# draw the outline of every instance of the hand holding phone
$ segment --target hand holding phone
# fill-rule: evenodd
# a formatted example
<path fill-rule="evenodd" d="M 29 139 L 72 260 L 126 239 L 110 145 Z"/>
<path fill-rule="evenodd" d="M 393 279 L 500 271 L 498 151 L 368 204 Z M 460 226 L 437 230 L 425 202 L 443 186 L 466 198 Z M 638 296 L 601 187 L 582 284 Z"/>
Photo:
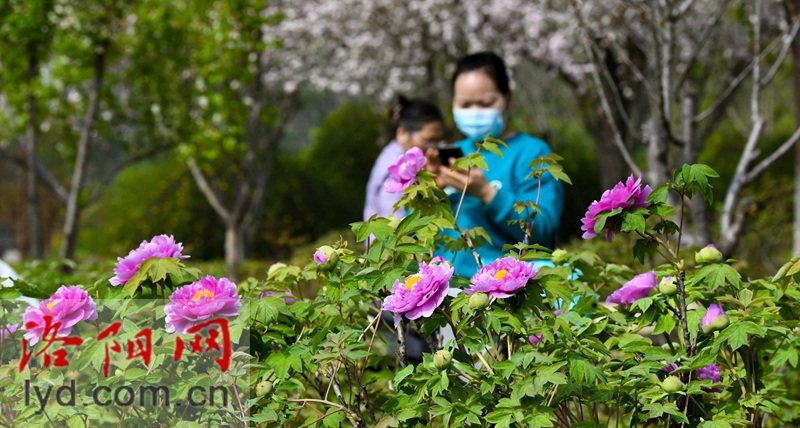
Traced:
<path fill-rule="evenodd" d="M 436 146 L 439 153 L 439 158 L 442 165 L 449 166 L 449 158 L 459 158 L 465 156 L 461 148 L 455 145 L 448 145 Z"/>

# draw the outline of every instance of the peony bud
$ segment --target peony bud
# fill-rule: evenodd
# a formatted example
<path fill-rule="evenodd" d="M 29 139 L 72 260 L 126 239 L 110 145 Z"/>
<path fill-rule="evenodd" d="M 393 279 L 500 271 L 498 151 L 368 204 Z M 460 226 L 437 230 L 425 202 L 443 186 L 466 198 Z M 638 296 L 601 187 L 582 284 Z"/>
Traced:
<path fill-rule="evenodd" d="M 470 308 L 478 310 L 484 309 L 488 307 L 490 303 L 490 299 L 488 294 L 481 292 L 475 292 L 469 299 L 469 304 Z"/>
<path fill-rule="evenodd" d="M 668 276 L 661 279 L 658 286 L 658 290 L 663 294 L 668 296 L 676 294 L 678 290 L 675 276 Z"/>
<path fill-rule="evenodd" d="M 709 244 L 709 245 L 703 248 L 695 254 L 695 260 L 697 264 L 714 263 L 720 263 L 723 259 L 722 254 L 713 244 Z"/>
<path fill-rule="evenodd" d="M 326 270 L 330 270 L 335 266 L 338 261 L 338 254 L 335 249 L 328 245 L 323 245 L 317 249 L 314 255 L 314 261 L 319 265 L 320 269 Z"/>
<path fill-rule="evenodd" d="M 665 392 L 670 393 L 678 392 L 684 388 L 684 384 L 681 381 L 677 376 L 669 376 L 663 380 L 661 384 L 662 387 Z"/>
<path fill-rule="evenodd" d="M 723 314 L 717 317 L 712 321 L 711 326 L 712 330 L 722 330 L 726 328 L 730 323 L 729 317 L 725 312 Z"/>
<path fill-rule="evenodd" d="M 284 263 L 279 262 L 271 265 L 267 273 L 267 277 L 270 279 L 275 276 L 278 271 L 283 268 L 287 267 L 288 266 Z"/>
<path fill-rule="evenodd" d="M 452 359 L 452 355 L 449 351 L 445 350 L 438 350 L 434 355 L 433 362 L 434 360 L 434 365 L 438 370 L 442 370 L 447 368 L 450 364 Z"/>
<path fill-rule="evenodd" d="M 702 331 L 706 334 L 726 328 L 730 324 L 730 319 L 723 309 L 718 304 L 711 304 L 702 319 Z"/>
<path fill-rule="evenodd" d="M 568 262 L 568 254 L 565 250 L 561 249 L 557 249 L 552 252 L 552 253 L 551 257 L 554 264 L 559 265 Z"/>
<path fill-rule="evenodd" d="M 263 397 L 266 395 L 271 393 L 273 389 L 273 385 L 272 382 L 268 381 L 264 381 L 257 384 L 256 391 L 256 395 L 259 397 Z"/>

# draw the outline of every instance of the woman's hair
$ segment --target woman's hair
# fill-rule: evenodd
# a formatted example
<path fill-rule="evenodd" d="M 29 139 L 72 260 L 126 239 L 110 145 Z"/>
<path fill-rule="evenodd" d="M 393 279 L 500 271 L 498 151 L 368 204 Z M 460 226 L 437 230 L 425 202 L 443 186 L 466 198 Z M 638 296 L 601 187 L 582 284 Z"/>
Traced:
<path fill-rule="evenodd" d="M 463 73 L 480 70 L 485 72 L 493 81 L 499 92 L 505 96 L 510 94 L 509 78 L 505 64 L 502 58 L 491 52 L 481 52 L 465 56 L 457 62 L 455 71 L 452 77 L 451 87 L 454 88 L 457 77 Z"/>
<path fill-rule="evenodd" d="M 427 124 L 433 122 L 444 122 L 443 116 L 438 107 L 434 104 L 425 100 L 419 99 L 410 99 L 402 95 L 398 95 L 397 103 L 393 106 L 389 113 L 389 119 L 396 130 L 397 127 L 402 127 L 408 132 L 416 132 L 420 130 Z"/>

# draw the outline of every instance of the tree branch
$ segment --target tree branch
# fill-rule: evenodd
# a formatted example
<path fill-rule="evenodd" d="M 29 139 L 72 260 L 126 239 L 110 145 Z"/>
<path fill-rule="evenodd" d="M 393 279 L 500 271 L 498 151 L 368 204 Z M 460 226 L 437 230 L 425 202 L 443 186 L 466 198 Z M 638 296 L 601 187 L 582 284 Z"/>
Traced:
<path fill-rule="evenodd" d="M 43 180 L 44 184 L 51 190 L 60 201 L 66 202 L 67 198 L 67 191 L 58 180 L 39 159 L 35 159 L 35 171 L 39 179 Z M 4 158 L 20 167 L 27 169 L 27 162 L 24 158 L 14 154 L 6 147 L 0 146 L 0 153 Z"/>
<path fill-rule="evenodd" d="M 780 53 L 769 71 L 759 83 L 762 88 L 766 86 L 774 77 L 777 73 L 779 69 L 784 62 L 788 52 L 794 39 L 795 39 L 800 28 L 800 20 L 794 22 L 788 34 L 783 34 L 783 44 Z"/>
<path fill-rule="evenodd" d="M 757 155 L 756 147 L 763 129 L 764 121 L 760 113 L 760 102 L 761 86 L 759 85 L 761 68 L 759 58 L 759 51 L 761 39 L 761 0 L 755 0 L 755 11 L 753 43 L 755 60 L 752 67 L 753 83 L 751 93 L 750 107 L 753 126 L 738 163 L 735 172 L 725 196 L 721 218 L 721 224 L 722 236 L 725 247 L 732 248 L 737 239 L 738 227 L 742 226 L 733 220 L 734 207 L 742 189 L 746 183 L 748 165 Z M 744 216 L 740 217 L 742 224 Z"/>
<path fill-rule="evenodd" d="M 673 10 L 670 16 L 670 19 L 675 20 L 679 19 L 691 8 L 695 1 L 696 0 L 684 0 L 683 3 Z"/>
<path fill-rule="evenodd" d="M 99 108 L 106 62 L 106 56 L 110 43 L 109 39 L 103 39 L 93 46 L 96 52 L 94 56 L 94 77 L 91 88 L 89 104 L 83 122 L 77 147 L 76 157 L 67 200 L 65 218 L 63 228 L 64 238 L 58 255 L 62 258 L 69 259 L 73 258 L 77 243 L 77 237 L 80 208 L 79 196 L 84 184 L 89 147 L 91 143 L 91 139 Z"/>
<path fill-rule="evenodd" d="M 130 157 L 109 168 L 109 170 L 97 181 L 97 185 L 93 188 L 88 200 L 87 205 L 90 205 L 98 201 L 102 195 L 102 191 L 109 186 L 113 177 L 120 173 L 125 168 L 131 165 L 169 151 L 169 147 L 165 146 L 158 146 L 145 152 Z"/>
<path fill-rule="evenodd" d="M 230 222 L 231 218 L 231 214 L 222 204 L 220 195 L 212 189 L 207 179 L 196 163 L 194 158 L 189 157 L 186 162 L 193 177 L 198 187 L 204 195 L 212 207 L 222 219 L 226 223 Z"/>
<path fill-rule="evenodd" d="M 800 138 L 800 128 L 798 128 L 782 145 L 767 157 L 764 159 L 749 172 L 745 176 L 744 181 L 746 184 L 751 182 L 795 145 Z"/>
<path fill-rule="evenodd" d="M 700 38 L 695 40 L 695 48 L 686 64 L 686 68 L 681 77 L 680 77 L 676 86 L 676 92 L 680 91 L 683 86 L 699 56 L 702 48 L 709 39 L 713 31 L 718 28 L 717 24 L 727 11 L 730 0 L 723 0 L 719 2 L 719 7 L 718 12 L 714 15 L 709 24 L 705 25 L 705 29 Z"/>
<path fill-rule="evenodd" d="M 755 55 L 754 60 L 749 62 L 748 64 L 741 72 L 728 86 L 718 98 L 705 110 L 696 116 L 695 121 L 698 122 L 704 120 L 725 102 L 727 98 L 731 96 L 743 81 L 747 78 L 754 66 L 770 54 L 777 48 L 780 38 L 776 38 L 761 54 Z"/>
<path fill-rule="evenodd" d="M 633 160 L 622 139 L 619 129 L 613 116 L 613 112 L 609 104 L 602 81 L 597 70 L 597 66 L 593 66 L 591 72 L 594 82 L 597 87 L 598 95 L 600 96 L 601 104 L 606 113 L 606 120 L 608 124 L 612 128 L 613 141 L 619 150 L 625 162 L 634 174 L 638 176 L 643 174 Z M 588 36 L 584 33 L 584 44 L 589 52 L 593 64 L 597 64 L 597 59 L 594 54 L 586 39 Z"/>

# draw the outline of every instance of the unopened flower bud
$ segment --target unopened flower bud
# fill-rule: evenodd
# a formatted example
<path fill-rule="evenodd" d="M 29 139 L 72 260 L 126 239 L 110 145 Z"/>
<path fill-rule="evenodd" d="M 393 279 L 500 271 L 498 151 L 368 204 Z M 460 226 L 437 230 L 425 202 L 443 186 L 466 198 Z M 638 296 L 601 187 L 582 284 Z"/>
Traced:
<path fill-rule="evenodd" d="M 314 261 L 319 265 L 320 269 L 325 270 L 329 270 L 333 268 L 338 261 L 338 254 L 335 249 L 328 245 L 323 245 L 315 252 L 314 257 Z"/>
<path fill-rule="evenodd" d="M 469 299 L 469 304 L 470 308 L 478 310 L 484 309 L 488 307 L 490 302 L 490 299 L 488 294 L 481 292 L 475 292 Z"/>
<path fill-rule="evenodd" d="M 730 319 L 723 309 L 718 304 L 711 304 L 708 309 L 701 322 L 702 331 L 706 334 L 726 328 L 730 324 Z"/>
<path fill-rule="evenodd" d="M 552 262 L 557 265 L 559 265 L 568 262 L 568 252 L 562 249 L 557 249 L 552 252 L 551 258 L 552 256 Z"/>
<path fill-rule="evenodd" d="M 669 376 L 663 380 L 661 384 L 662 387 L 665 392 L 670 393 L 678 392 L 684 388 L 684 384 L 681 381 L 677 376 Z"/>
<path fill-rule="evenodd" d="M 668 296 L 676 294 L 678 290 L 677 285 L 676 278 L 673 276 L 668 276 L 661 279 L 658 286 L 658 290 L 663 294 Z"/>
<path fill-rule="evenodd" d="M 277 263 L 273 263 L 268 270 L 267 277 L 270 278 L 274 277 L 277 272 L 281 269 L 286 267 L 288 266 L 284 263 L 279 262 Z"/>
<path fill-rule="evenodd" d="M 697 264 L 716 263 L 720 263 L 723 259 L 722 254 L 713 244 L 709 244 L 709 245 L 703 248 L 695 254 L 695 260 Z"/>
<path fill-rule="evenodd" d="M 447 368 L 450 364 L 452 359 L 452 355 L 449 351 L 445 350 L 438 350 L 434 355 L 433 362 L 434 360 L 434 365 L 438 370 L 442 370 Z"/>
<path fill-rule="evenodd" d="M 713 320 L 711 326 L 713 331 L 714 330 L 721 330 L 727 327 L 730 323 L 730 319 L 728 315 L 724 313 L 723 314 L 717 317 Z"/>
<path fill-rule="evenodd" d="M 272 392 L 273 388 L 273 386 L 272 382 L 268 381 L 264 381 L 257 384 L 256 391 L 256 395 L 259 397 L 263 397 L 268 394 Z"/>

